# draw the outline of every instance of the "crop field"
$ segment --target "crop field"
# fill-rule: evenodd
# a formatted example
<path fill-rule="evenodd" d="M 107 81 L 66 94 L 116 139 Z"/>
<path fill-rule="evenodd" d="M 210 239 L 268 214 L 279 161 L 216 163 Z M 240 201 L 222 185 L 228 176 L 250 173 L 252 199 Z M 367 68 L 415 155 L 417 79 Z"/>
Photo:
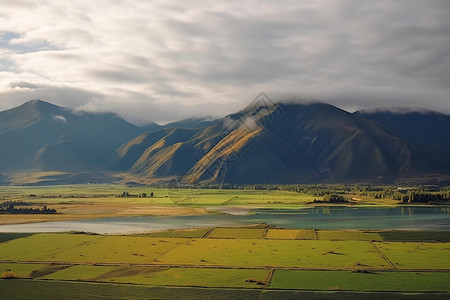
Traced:
<path fill-rule="evenodd" d="M 305 239 L 316 239 L 316 235 L 315 230 L 307 229 L 268 229 L 267 233 L 265 237 L 265 238 L 270 239 L 284 239 L 291 240 L 300 239 L 298 240 Z"/>
<path fill-rule="evenodd" d="M 5 241 L 12 240 L 18 238 L 20 238 L 29 236 L 33 235 L 30 233 L 0 233 L 0 243 Z"/>
<path fill-rule="evenodd" d="M 301 298 L 330 299 L 398 299 L 411 297 L 399 293 L 413 292 L 412 299 L 448 299 L 450 294 L 450 231 L 402 231 L 299 229 L 284 229 L 260 224 L 256 226 L 172 230 L 120 236 L 77 233 L 0 233 L 0 276 L 20 278 L 15 280 L 0 279 L 0 299 L 28 298 L 25 290 L 35 290 L 38 298 L 60 298 L 61 293 L 70 298 L 145 299 L 150 297 L 168 299 L 297 299 Z M 69 185 L 50 187 L 0 187 L 0 201 L 22 201 L 37 205 L 47 204 L 51 208 L 56 208 L 59 213 L 54 215 L 0 215 L 0 224 L 7 224 L 124 216 L 220 214 L 224 207 L 232 212 L 241 213 L 253 208 L 296 208 L 309 207 L 307 203 L 318 197 L 294 192 L 271 190 L 170 189 L 166 188 L 131 187 L 123 185 Z M 368 196 L 358 197 L 358 206 L 377 201 Z M 382 205 L 394 204 L 392 200 L 384 199 Z M 378 297 L 368 293 L 383 292 Z M 125 192 L 131 196 L 120 197 Z"/>
<path fill-rule="evenodd" d="M 107 266 L 85 265 L 75 265 L 44 276 L 43 275 L 42 279 L 65 280 L 91 281 L 93 281 L 103 275 L 109 273 L 113 272 L 122 267 L 114 266 Z"/>
<path fill-rule="evenodd" d="M 88 244 L 93 241 L 101 239 L 101 236 L 69 234 L 36 234 L 31 236 L 0 243 L 1 260 L 16 260 L 20 261 L 33 260 L 55 260 L 51 257 L 63 251 L 75 248 L 83 244 Z"/>
<path fill-rule="evenodd" d="M 385 232 L 381 232 L 379 233 L 382 238 L 382 240 L 387 241 L 437 241 L 450 242 L 450 231 L 387 231 Z"/>
<path fill-rule="evenodd" d="M 244 267 L 292 267 L 315 268 L 350 268 L 361 265 L 365 268 L 388 268 L 387 264 L 378 254 L 369 242 L 355 241 L 333 241 L 295 240 L 291 241 L 283 240 L 237 239 L 196 239 L 183 246 L 175 248 L 157 259 L 162 263 L 172 263 L 185 265 L 206 265 Z"/>
<path fill-rule="evenodd" d="M 281 240 L 236 238 L 232 239 L 210 238 L 169 238 L 145 236 L 109 236 L 78 234 L 36 234 L 31 236 L 16 239 L 0 243 L 1 261 L 13 261 L 91 263 L 165 264 L 212 266 L 253 267 L 288 267 L 330 269 L 349 269 L 353 268 L 370 269 L 383 269 L 392 268 L 391 263 L 398 269 L 450 269 L 448 257 L 450 246 L 446 243 L 388 242 L 374 242 L 354 240 Z"/>
<path fill-rule="evenodd" d="M 47 266 L 46 264 L 32 264 L 10 263 L 0 263 L 0 277 L 5 277 L 6 273 L 12 272 L 13 274 L 12 275 L 16 277 L 23 278 L 30 278 L 33 271 L 43 268 Z"/>
<path fill-rule="evenodd" d="M 318 294 L 314 296 L 330 299 L 350 296 L 358 299 L 356 292 L 414 292 L 416 299 L 446 299 L 450 290 L 450 265 L 448 261 L 450 246 L 448 242 L 427 242 L 367 241 L 375 232 L 329 231 L 302 230 L 250 228 L 220 228 L 207 229 L 197 230 L 171 230 L 146 235 L 124 236 L 79 234 L 72 233 L 56 234 L 34 234 L 0 242 L 0 274 L 12 274 L 17 278 L 34 278 L 30 280 L 0 280 L 0 287 L 3 293 L 14 293 L 13 286 L 52 286 L 69 295 L 76 293 L 72 288 L 76 287 L 88 299 L 93 295 L 112 298 L 110 291 L 115 289 L 117 297 L 126 291 L 128 297 L 136 299 L 151 297 L 178 298 L 205 299 L 278 299 L 312 296 L 310 291 L 315 290 Z M 396 299 L 400 294 L 387 294 L 382 295 L 386 299 Z M 210 236 L 216 229 L 224 238 Z M 248 238 L 258 233 L 260 238 Z M 331 234 L 340 239 L 328 239 Z M 300 237 L 309 237 L 312 239 L 297 239 Z"/>
<path fill-rule="evenodd" d="M 256 239 L 261 238 L 265 235 L 266 231 L 266 229 L 260 228 L 262 229 L 244 228 L 216 228 L 212 230 L 212 232 L 207 236 L 210 238 L 216 238 L 247 239 Z"/>
<path fill-rule="evenodd" d="M 361 299 L 376 300 L 381 298 L 385 300 L 410 299 L 419 300 L 435 300 L 448 299 L 448 293 L 412 293 L 387 292 L 379 293 L 331 291 L 324 292 L 293 290 L 272 290 L 250 289 L 224 288 L 170 287 L 138 285 L 83 282 L 56 281 L 46 280 L 16 280 L 12 281 L 0 281 L 0 288 L 2 295 L 5 299 L 29 299 L 31 290 L 35 299 L 150 299 L 177 299 L 207 300 L 214 299 L 223 300 L 227 299 L 240 300 L 266 300 L 289 299 L 314 299 L 321 300 L 325 299 L 330 300 L 340 299 L 357 300 Z"/>
<path fill-rule="evenodd" d="M 140 267 L 142 268 L 134 267 L 131 271 L 129 267 L 124 270 L 118 270 L 132 273 L 135 272 L 136 274 L 125 276 L 116 276 L 103 279 L 108 282 L 141 284 L 165 286 L 190 286 L 213 287 L 231 287 L 254 288 L 261 288 L 266 281 L 269 271 L 261 269 L 224 269 L 202 268 L 177 268 L 155 269 Z"/>
<path fill-rule="evenodd" d="M 387 258 L 393 262 L 398 269 L 450 269 L 450 244 L 448 243 L 400 242 L 391 243 L 389 242 L 376 242 L 375 244 L 378 249 L 382 251 Z"/>
<path fill-rule="evenodd" d="M 203 229 L 173 230 L 160 231 L 156 232 L 146 233 L 145 236 L 151 237 L 155 237 L 176 238 L 201 238 L 205 236 L 211 229 L 209 228 L 201 228 Z M 142 235 L 135 235 L 138 236 L 144 236 Z"/>
<path fill-rule="evenodd" d="M 123 185 L 62 185 L 60 186 L 0 186 L 0 201 L 4 202 L 11 201 L 22 201 L 35 208 L 41 208 L 44 204 L 58 212 L 57 214 L 43 214 L 23 215 L 19 218 L 15 215 L 4 214 L 0 220 L 0 225 L 5 224 L 34 223 L 39 222 L 88 219 L 110 217 L 135 216 L 198 215 L 212 213 L 204 207 L 224 206 L 267 207 L 302 207 L 314 199 L 314 196 L 285 191 L 273 191 L 200 189 L 131 187 Z M 127 197 L 120 197 L 125 193 Z"/>
<path fill-rule="evenodd" d="M 327 230 L 317 230 L 318 235 L 318 239 L 323 240 L 351 240 L 372 241 L 370 240 L 382 241 L 383 237 L 379 233 L 373 232 L 367 232 L 349 231 Z"/>
<path fill-rule="evenodd" d="M 380 272 L 358 273 L 347 271 L 315 271 L 293 270 L 276 270 L 271 283 L 271 287 L 281 289 L 301 289 L 324 290 L 344 290 L 395 291 L 449 291 L 450 273 L 418 272 Z"/>

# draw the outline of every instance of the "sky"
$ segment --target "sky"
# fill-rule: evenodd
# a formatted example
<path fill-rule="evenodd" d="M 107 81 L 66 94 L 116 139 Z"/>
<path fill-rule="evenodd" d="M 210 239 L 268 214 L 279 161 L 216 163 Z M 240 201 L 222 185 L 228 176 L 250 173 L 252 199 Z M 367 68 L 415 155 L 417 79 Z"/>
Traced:
<path fill-rule="evenodd" d="M 426 108 L 450 114 L 450 0 L 358 0 L 250 1 L 130 0 L 1 0 L 0 5 L 0 110 L 6 110 L 33 99 L 39 99 L 69 108 L 97 112 L 111 111 L 138 125 L 152 121 L 161 123 L 197 116 L 222 116 L 245 107 L 261 92 L 265 92 L 273 101 L 290 100 L 324 101 L 350 111 L 367 108 L 388 107 Z"/>

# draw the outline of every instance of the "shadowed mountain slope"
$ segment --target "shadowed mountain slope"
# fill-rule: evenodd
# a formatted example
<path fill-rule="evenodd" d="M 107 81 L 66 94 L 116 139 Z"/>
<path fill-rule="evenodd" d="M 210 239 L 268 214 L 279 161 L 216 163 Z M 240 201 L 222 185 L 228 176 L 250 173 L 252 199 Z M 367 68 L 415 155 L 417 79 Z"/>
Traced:
<path fill-rule="evenodd" d="M 397 109 L 392 111 L 387 110 L 371 111 L 360 111 L 355 113 L 367 119 L 373 120 L 389 128 L 397 133 L 405 139 L 430 153 L 434 157 L 443 165 L 450 170 L 450 116 L 432 111 L 414 111 Z"/>
<path fill-rule="evenodd" d="M 91 169 L 99 166 L 122 144 L 141 133 L 139 128 L 125 121 L 117 115 L 111 114 L 97 114 L 81 112 L 76 112 L 39 100 L 33 100 L 15 108 L 0 113 L 0 142 L 2 146 L 0 150 L 0 165 L 2 170 L 62 170 L 69 171 Z"/>
<path fill-rule="evenodd" d="M 144 128 L 137 127 L 112 114 L 79 113 L 38 100 L 33 100 L 11 110 L 0 112 L 0 171 L 4 174 L 20 170 L 45 171 L 88 172 L 93 170 L 125 173 L 144 178 L 169 178 L 175 176 L 186 183 L 219 182 L 247 184 L 260 183 L 362 182 L 391 182 L 402 179 L 430 176 L 450 176 L 450 116 L 436 113 L 348 112 L 324 103 L 292 104 L 255 103 L 241 111 L 217 120 L 190 119 L 172 123 L 167 129 L 153 123 L 152 130 L 144 133 Z"/>
<path fill-rule="evenodd" d="M 290 104 L 254 105 L 238 113 L 230 115 L 205 128 L 199 129 L 192 135 L 186 135 L 184 139 L 177 133 L 178 138 L 169 143 L 165 140 L 172 135 L 163 136 L 159 131 L 159 139 L 149 139 L 149 135 L 155 137 L 156 132 L 137 138 L 138 141 L 147 138 L 146 150 L 142 148 L 139 155 L 130 155 L 126 148 L 137 147 L 135 142 L 120 149 L 122 156 L 127 157 L 130 167 L 128 171 L 145 176 L 183 176 L 184 181 L 192 183 L 203 181 L 238 183 L 258 183 L 262 182 L 281 183 L 328 181 L 346 182 L 359 181 L 375 181 L 379 179 L 391 180 L 427 174 L 448 173 L 448 169 L 442 166 L 440 160 L 418 144 L 403 137 L 402 133 L 364 117 L 360 114 L 352 114 L 327 104 L 316 103 L 312 104 Z"/>

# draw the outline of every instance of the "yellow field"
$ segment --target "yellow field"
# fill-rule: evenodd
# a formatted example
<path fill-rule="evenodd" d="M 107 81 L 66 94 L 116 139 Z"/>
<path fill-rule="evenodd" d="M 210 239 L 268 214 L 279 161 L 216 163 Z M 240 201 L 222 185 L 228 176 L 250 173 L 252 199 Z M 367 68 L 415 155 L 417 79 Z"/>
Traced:
<path fill-rule="evenodd" d="M 302 239 L 316 239 L 316 235 L 314 230 L 308 229 L 269 229 L 265 238 L 270 239 L 285 239 L 289 240 Z"/>

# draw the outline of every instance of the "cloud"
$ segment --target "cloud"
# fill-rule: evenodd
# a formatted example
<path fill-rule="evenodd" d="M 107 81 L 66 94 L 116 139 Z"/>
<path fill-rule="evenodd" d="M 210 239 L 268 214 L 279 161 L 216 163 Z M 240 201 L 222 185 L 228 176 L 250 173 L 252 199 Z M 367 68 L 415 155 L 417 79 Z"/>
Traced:
<path fill-rule="evenodd" d="M 149 2 L 136 0 L 120 1 L 55 1 L 5 1 L 0 2 L 0 19 L 3 31 L 0 36 L 0 109 L 9 108 L 28 100 L 38 98 L 73 108 L 101 111 L 111 110 L 134 122 L 143 123 L 150 121 L 165 122 L 198 115 L 223 115 L 244 107 L 262 91 L 277 99 L 317 99 L 349 109 L 385 106 L 424 106 L 449 113 L 450 79 L 450 0 L 359 1 L 355 0 L 279 1 L 202 1 L 190 2 L 175 0 Z"/>
<path fill-rule="evenodd" d="M 67 123 L 67 121 L 65 117 L 61 115 L 54 115 L 53 117 L 54 119 L 63 123 Z"/>

